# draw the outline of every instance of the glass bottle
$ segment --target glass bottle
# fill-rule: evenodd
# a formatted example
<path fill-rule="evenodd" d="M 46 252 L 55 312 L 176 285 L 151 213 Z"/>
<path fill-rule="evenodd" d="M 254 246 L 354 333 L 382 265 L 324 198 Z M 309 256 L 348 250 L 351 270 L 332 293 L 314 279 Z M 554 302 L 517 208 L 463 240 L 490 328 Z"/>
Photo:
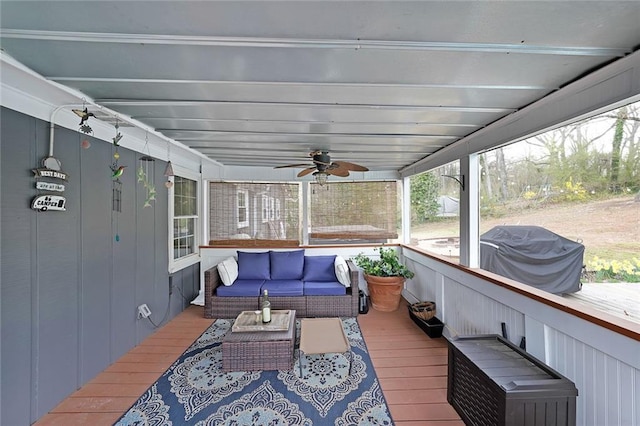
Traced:
<path fill-rule="evenodd" d="M 271 320 L 271 306 L 270 302 L 268 298 L 268 293 L 266 289 L 263 292 L 263 294 L 261 302 L 262 318 L 262 322 L 265 323 L 269 323 Z"/>

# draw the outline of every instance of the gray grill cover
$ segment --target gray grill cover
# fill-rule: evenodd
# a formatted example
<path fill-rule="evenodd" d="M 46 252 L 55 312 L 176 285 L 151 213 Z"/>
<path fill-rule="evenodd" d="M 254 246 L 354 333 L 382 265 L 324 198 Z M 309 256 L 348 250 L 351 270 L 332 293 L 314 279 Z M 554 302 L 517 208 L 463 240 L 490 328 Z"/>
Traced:
<path fill-rule="evenodd" d="M 570 293 L 579 291 L 581 287 L 580 278 L 583 265 L 584 245 L 567 239 L 541 227 L 535 226 L 497 226 L 481 235 L 480 266 L 484 269 L 535 287 L 555 294 Z"/>

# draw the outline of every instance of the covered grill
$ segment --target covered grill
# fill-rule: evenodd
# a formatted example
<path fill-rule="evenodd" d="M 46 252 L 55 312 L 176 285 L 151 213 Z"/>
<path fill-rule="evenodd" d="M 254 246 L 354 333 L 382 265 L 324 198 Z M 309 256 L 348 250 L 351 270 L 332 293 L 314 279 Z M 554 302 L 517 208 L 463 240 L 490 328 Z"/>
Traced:
<path fill-rule="evenodd" d="M 558 294 L 575 292 L 580 290 L 581 286 L 580 278 L 583 265 L 584 246 L 577 242 L 569 240 L 544 228 L 536 226 L 496 226 L 480 236 L 480 266 L 484 269 L 535 287 L 549 292 Z"/>

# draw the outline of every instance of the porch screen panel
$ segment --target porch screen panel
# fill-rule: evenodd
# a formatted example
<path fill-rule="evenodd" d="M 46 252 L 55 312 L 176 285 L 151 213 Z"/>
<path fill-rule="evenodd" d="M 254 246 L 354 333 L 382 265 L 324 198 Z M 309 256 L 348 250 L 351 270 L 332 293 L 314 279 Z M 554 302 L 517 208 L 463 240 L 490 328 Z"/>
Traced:
<path fill-rule="evenodd" d="M 398 239 L 398 210 L 399 206 L 397 181 L 377 181 L 375 182 L 333 182 L 321 185 L 312 182 L 310 194 L 310 232 L 309 237 L 311 243 L 326 243 L 330 240 L 341 243 L 350 242 L 386 242 L 391 239 Z"/>
<path fill-rule="evenodd" d="M 232 182 L 210 182 L 209 187 L 209 244 L 215 244 L 235 242 L 240 245 L 247 240 L 285 240 L 298 242 L 300 238 L 299 190 L 299 183 L 254 183 Z"/>

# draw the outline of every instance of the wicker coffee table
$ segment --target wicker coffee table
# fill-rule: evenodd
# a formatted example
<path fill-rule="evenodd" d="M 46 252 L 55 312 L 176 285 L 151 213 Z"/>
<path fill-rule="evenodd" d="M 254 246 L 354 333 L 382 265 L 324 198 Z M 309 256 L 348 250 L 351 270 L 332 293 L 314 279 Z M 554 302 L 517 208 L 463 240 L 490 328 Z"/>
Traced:
<path fill-rule="evenodd" d="M 229 331 L 223 339 L 222 344 L 222 367 L 224 372 L 235 371 L 281 370 L 293 370 L 293 359 L 295 340 L 295 310 L 285 311 L 278 311 L 274 310 L 271 317 L 287 312 L 289 317 L 288 329 L 281 331 L 270 331 L 266 330 L 254 331 Z"/>

